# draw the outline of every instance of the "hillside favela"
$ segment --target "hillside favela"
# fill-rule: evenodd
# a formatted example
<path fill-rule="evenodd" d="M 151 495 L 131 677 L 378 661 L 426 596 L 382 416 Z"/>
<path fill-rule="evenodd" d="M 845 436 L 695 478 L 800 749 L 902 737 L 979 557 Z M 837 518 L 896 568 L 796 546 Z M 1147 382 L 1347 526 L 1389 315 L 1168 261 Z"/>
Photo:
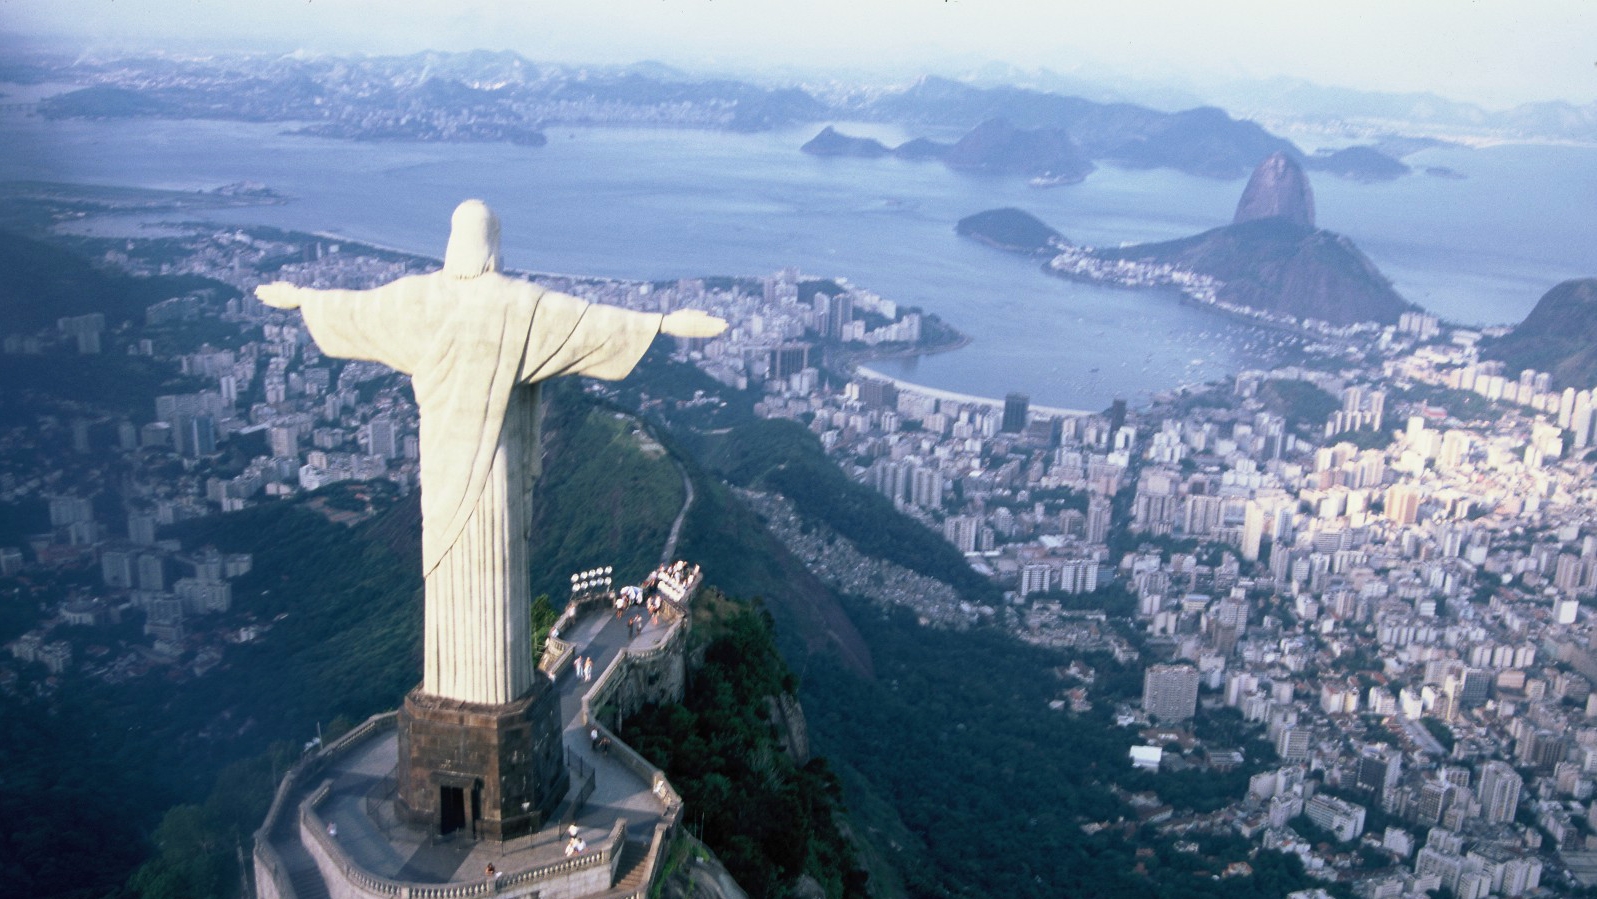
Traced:
<path fill-rule="evenodd" d="M 1597 896 L 1597 68 L 1567 35 L 1597 33 L 1591 12 L 1534 2 L 1513 24 L 1547 52 L 1513 79 L 1481 71 L 1507 12 L 1436 9 L 1437 35 L 1386 9 L 1316 34 L 1307 16 L 1222 9 L 1201 25 L 1156 2 L 1114 15 L 896 6 L 892 25 L 841 6 L 748 16 L 723 4 L 631 4 L 632 16 L 419 2 L 404 24 L 360 1 L 228 16 L 174 1 L 139 9 L 0 9 L 0 786 L 0 895 L 31 899 L 207 899 L 1246 897 L 1381 899 Z M 1259 49 L 1290 37 L 1312 56 L 1288 63 Z"/>

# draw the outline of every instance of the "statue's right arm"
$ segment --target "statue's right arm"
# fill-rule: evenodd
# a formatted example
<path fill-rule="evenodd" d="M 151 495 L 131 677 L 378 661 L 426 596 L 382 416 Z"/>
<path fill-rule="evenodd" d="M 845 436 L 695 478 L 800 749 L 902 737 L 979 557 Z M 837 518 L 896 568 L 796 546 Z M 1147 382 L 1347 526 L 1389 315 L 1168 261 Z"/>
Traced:
<path fill-rule="evenodd" d="M 255 296 L 266 305 L 281 309 L 297 309 L 301 305 L 298 295 L 303 289 L 288 282 L 280 282 L 258 285 L 255 289 Z"/>
<path fill-rule="evenodd" d="M 726 320 L 695 309 L 687 309 L 670 313 L 664 316 L 661 325 L 661 333 L 677 337 L 692 338 L 712 338 L 725 331 L 728 325 Z"/>
<path fill-rule="evenodd" d="M 416 304 L 404 302 L 407 294 L 417 289 L 410 279 L 402 279 L 369 290 L 315 289 L 277 282 L 256 287 L 256 295 L 262 302 L 275 308 L 300 310 L 310 334 L 325 354 L 335 357 L 376 361 L 410 374 L 414 370 L 418 340 L 426 329 L 413 320 Z"/>

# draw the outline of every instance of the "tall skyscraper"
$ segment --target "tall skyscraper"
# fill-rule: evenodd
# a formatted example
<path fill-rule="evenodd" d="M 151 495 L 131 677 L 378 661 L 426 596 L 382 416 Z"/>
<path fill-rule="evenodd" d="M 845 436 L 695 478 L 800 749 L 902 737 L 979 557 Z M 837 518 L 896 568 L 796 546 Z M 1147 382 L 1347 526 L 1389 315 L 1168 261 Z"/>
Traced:
<path fill-rule="evenodd" d="M 1017 393 L 1011 393 L 1005 396 L 1001 430 L 1007 433 L 1019 433 L 1025 430 L 1028 418 L 1029 406 L 1029 396 Z"/>
<path fill-rule="evenodd" d="M 1385 500 L 1386 517 L 1396 524 L 1409 525 L 1416 523 L 1418 510 L 1422 496 L 1417 488 L 1404 484 L 1397 484 L 1388 489 Z"/>
<path fill-rule="evenodd" d="M 1145 670 L 1143 700 L 1143 709 L 1163 722 L 1176 722 L 1190 719 L 1195 714 L 1200 676 L 1197 669 L 1188 664 L 1153 665 Z"/>
<path fill-rule="evenodd" d="M 1494 760 L 1486 763 L 1481 769 L 1477 791 L 1482 810 L 1482 819 L 1488 823 L 1508 822 L 1514 819 L 1523 783 L 1518 773 L 1506 762 Z"/>
<path fill-rule="evenodd" d="M 1245 561 L 1258 562 L 1260 555 L 1265 523 L 1264 511 L 1257 502 L 1250 500 L 1246 503 L 1240 549 L 1242 557 Z"/>
<path fill-rule="evenodd" d="M 1109 498 L 1095 493 L 1090 497 L 1086 522 L 1086 541 L 1091 544 L 1098 544 L 1106 541 L 1111 522 L 1111 502 Z"/>
<path fill-rule="evenodd" d="M 382 416 L 371 419 L 368 425 L 369 443 L 369 450 L 371 455 L 391 460 L 398 456 L 398 436 L 396 424 L 392 419 Z"/>
<path fill-rule="evenodd" d="M 216 453 L 216 432 L 215 421 L 211 415 L 200 415 L 188 420 L 184 428 L 184 450 L 187 455 L 194 456 L 210 455 Z"/>

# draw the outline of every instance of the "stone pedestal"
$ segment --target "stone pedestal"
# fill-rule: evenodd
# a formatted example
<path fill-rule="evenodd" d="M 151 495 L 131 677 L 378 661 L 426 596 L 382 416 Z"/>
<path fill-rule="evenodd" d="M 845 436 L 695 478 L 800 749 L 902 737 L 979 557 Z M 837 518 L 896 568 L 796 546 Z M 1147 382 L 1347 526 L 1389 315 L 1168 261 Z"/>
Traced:
<path fill-rule="evenodd" d="M 419 686 L 406 696 L 398 717 L 399 752 L 398 803 L 411 822 L 442 834 L 460 831 L 480 839 L 506 840 L 541 829 L 569 788 L 558 713 L 558 694 L 546 677 L 539 675 L 532 691 L 515 702 L 499 705 L 469 703 L 425 694 Z"/>

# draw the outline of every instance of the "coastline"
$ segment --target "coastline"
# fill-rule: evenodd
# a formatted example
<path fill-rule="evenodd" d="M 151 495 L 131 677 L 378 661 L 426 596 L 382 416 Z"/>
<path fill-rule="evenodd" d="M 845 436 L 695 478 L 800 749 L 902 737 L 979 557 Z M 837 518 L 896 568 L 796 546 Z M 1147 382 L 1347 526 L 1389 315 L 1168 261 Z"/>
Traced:
<path fill-rule="evenodd" d="M 887 375 L 863 365 L 855 365 L 853 370 L 856 375 L 891 383 L 900 391 L 963 404 L 1000 408 L 1004 406 L 1004 400 L 978 396 L 930 387 Z M 1079 418 L 1100 414 L 1091 411 L 1039 405 L 1029 405 L 1029 411 L 1055 417 Z"/>

